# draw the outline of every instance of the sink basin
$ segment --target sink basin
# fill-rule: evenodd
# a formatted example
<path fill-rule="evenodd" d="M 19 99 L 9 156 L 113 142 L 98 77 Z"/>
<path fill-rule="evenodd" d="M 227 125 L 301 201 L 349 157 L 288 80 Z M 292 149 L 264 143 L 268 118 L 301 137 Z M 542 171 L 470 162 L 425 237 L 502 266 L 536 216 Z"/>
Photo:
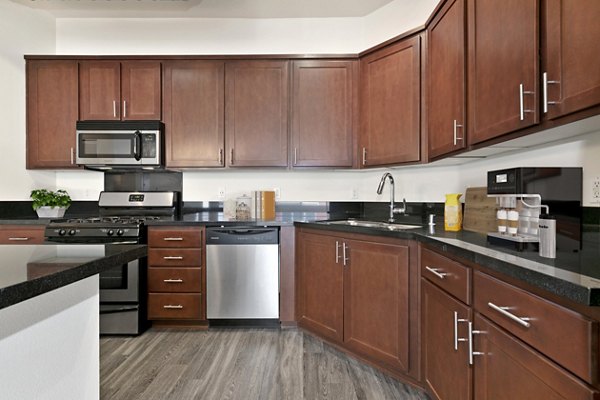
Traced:
<path fill-rule="evenodd" d="M 395 230 L 403 230 L 421 228 L 420 225 L 405 224 L 401 224 L 384 222 L 377 221 L 355 220 L 340 220 L 338 221 L 321 221 L 324 223 L 336 225 L 342 225 L 363 227 L 385 229 L 394 231 Z"/>

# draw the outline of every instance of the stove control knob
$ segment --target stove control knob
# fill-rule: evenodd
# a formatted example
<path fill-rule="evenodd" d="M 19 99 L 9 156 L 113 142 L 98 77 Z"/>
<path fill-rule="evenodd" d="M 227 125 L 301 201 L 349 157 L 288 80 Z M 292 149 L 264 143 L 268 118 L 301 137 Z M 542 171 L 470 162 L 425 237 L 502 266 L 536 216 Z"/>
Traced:
<path fill-rule="evenodd" d="M 117 236 L 122 236 L 124 233 L 123 229 L 118 229 L 116 233 L 117 233 Z"/>
<path fill-rule="evenodd" d="M 71 236 L 76 234 L 76 230 L 74 229 L 70 229 L 72 230 L 69 230 L 68 234 L 71 235 Z"/>
<path fill-rule="evenodd" d="M 66 235 L 67 231 L 64 229 L 60 229 L 58 232 L 59 235 L 62 236 Z"/>
<path fill-rule="evenodd" d="M 107 231 L 107 235 L 109 236 L 113 236 L 114 232 L 112 229 L 110 229 Z"/>

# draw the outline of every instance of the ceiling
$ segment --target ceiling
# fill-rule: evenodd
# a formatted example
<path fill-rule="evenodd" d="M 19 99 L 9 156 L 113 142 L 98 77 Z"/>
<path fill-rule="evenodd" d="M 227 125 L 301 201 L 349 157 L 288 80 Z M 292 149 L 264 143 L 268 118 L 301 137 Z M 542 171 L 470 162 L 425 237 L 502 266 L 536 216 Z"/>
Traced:
<path fill-rule="evenodd" d="M 144 18 L 158 17 L 165 18 L 314 18 L 341 17 L 362 17 L 389 3 L 394 0 L 10 0 L 16 3 L 33 8 L 47 11 L 58 18 L 133 18 L 137 17 Z"/>

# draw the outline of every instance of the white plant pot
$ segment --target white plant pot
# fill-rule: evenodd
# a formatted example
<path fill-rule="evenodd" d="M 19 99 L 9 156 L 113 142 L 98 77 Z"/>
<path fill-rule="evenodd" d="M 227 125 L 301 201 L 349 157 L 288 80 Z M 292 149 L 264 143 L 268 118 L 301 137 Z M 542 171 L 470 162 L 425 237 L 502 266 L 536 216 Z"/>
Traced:
<path fill-rule="evenodd" d="M 67 209 L 67 207 L 60 207 L 40 206 L 36 211 L 39 218 L 60 218 L 64 216 L 65 212 Z"/>

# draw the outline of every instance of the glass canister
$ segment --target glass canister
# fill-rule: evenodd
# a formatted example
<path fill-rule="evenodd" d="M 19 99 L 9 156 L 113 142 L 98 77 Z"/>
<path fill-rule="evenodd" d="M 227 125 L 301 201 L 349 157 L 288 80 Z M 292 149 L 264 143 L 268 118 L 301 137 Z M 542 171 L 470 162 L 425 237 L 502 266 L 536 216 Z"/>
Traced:
<path fill-rule="evenodd" d="M 236 199 L 236 220 L 251 220 L 251 197 L 247 195 L 242 195 Z"/>

